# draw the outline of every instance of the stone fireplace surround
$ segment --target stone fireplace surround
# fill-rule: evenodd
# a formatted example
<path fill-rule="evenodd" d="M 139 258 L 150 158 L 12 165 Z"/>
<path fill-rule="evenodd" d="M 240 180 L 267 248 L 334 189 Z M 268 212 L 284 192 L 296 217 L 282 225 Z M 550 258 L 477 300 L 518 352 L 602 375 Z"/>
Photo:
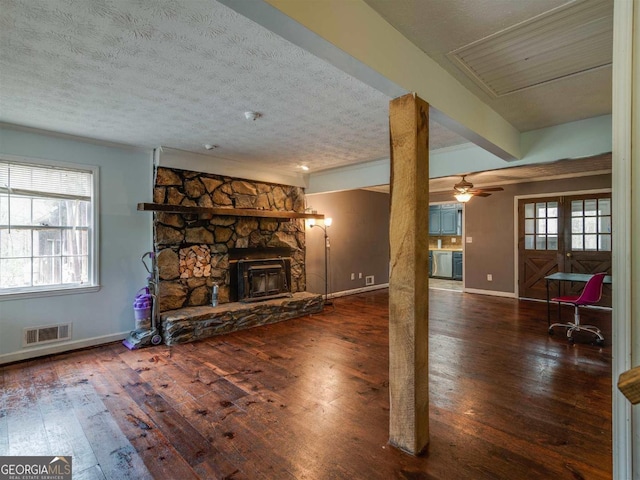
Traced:
<path fill-rule="evenodd" d="M 303 315 L 322 310 L 322 296 L 305 292 L 305 245 L 304 220 L 251 217 L 219 216 L 205 213 L 159 212 L 154 213 L 154 246 L 157 257 L 160 281 L 158 302 L 162 332 L 167 344 L 178 343 Z M 163 167 L 157 167 L 153 196 L 155 204 L 179 206 L 265 210 L 304 213 L 305 203 L 303 190 L 298 187 L 273 184 Z M 230 251 L 237 255 L 243 251 L 290 251 L 290 282 L 291 298 L 267 300 L 248 305 L 231 302 L 232 266 L 230 260 Z M 219 285 L 219 306 L 211 307 L 211 293 L 214 282 Z"/>

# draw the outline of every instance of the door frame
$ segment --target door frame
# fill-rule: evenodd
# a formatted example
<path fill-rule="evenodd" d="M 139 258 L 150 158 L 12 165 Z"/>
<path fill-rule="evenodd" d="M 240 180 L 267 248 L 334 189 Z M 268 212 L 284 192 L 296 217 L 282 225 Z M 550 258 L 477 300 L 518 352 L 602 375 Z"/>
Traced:
<path fill-rule="evenodd" d="M 462 291 L 466 293 L 466 245 L 465 229 L 466 209 L 466 202 L 450 201 L 445 201 L 439 201 L 429 202 L 428 206 L 435 205 L 441 205 L 445 204 L 458 203 L 462 205 L 462 219 L 461 240 L 461 244 L 463 255 L 463 268 Z"/>
<path fill-rule="evenodd" d="M 519 248 L 518 250 L 519 228 L 518 205 L 520 199 L 532 199 L 544 197 L 561 196 L 587 195 L 605 193 L 612 193 L 612 188 L 605 188 L 603 189 L 595 189 L 574 191 L 554 192 L 543 192 L 534 194 L 518 195 L 514 196 L 514 230 L 513 234 L 514 248 L 514 292 L 516 300 L 520 298 L 519 287 Z M 612 251 L 615 247 L 615 241 L 612 246 Z M 612 218 L 612 223 L 615 223 L 615 218 Z"/>

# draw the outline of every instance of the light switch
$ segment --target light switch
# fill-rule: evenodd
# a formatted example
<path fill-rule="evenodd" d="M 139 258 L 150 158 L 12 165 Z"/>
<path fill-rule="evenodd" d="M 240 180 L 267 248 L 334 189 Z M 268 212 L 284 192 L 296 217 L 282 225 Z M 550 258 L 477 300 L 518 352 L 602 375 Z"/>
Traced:
<path fill-rule="evenodd" d="M 472 243 L 472 237 L 466 237 L 466 243 Z"/>

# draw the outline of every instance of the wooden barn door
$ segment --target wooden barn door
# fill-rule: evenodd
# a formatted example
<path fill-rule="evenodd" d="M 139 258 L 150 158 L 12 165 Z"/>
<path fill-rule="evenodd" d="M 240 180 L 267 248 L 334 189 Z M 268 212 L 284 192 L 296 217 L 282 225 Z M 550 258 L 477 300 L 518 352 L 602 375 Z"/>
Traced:
<path fill-rule="evenodd" d="M 611 272 L 611 227 L 612 223 L 611 208 L 611 193 L 557 197 L 544 197 L 520 200 L 518 205 L 519 257 L 519 297 L 546 299 L 546 285 L 544 277 L 558 271 L 573 273 L 586 273 Z M 562 282 L 562 294 L 578 294 L 585 284 Z M 602 305 L 611 306 L 611 287 L 606 285 L 603 294 Z M 553 294 L 557 294 L 555 287 Z"/>

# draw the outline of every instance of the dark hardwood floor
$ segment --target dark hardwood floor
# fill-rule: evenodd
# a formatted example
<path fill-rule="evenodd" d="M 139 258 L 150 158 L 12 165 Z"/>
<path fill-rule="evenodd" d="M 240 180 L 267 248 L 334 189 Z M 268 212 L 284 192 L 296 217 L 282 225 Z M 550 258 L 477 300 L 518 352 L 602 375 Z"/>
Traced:
<path fill-rule="evenodd" d="M 607 341 L 603 348 L 588 344 L 588 338 L 579 338 L 575 345 L 568 344 L 562 332 L 550 337 L 546 330 L 546 304 L 436 290 L 430 290 L 430 444 L 424 457 L 415 458 L 388 446 L 388 293 L 384 290 L 338 299 L 321 314 L 184 345 L 129 351 L 119 343 L 0 367 L 0 455 L 73 455 L 74 478 L 253 479 L 611 479 L 611 312 L 599 310 L 584 313 L 585 319 L 604 327 Z"/>

